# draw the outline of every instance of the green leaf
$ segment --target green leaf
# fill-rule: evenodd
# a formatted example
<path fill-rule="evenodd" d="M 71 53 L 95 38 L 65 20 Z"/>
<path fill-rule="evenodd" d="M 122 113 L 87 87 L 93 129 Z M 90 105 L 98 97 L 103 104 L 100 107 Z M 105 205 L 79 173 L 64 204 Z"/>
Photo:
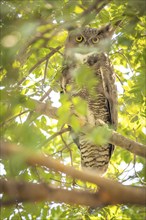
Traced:
<path fill-rule="evenodd" d="M 83 87 L 86 85 L 87 88 L 90 92 L 90 89 L 96 85 L 97 81 L 97 77 L 95 77 L 94 72 L 93 73 L 92 69 L 85 65 L 80 65 L 80 67 L 78 67 L 78 68 L 74 70 L 73 75 L 75 78 L 77 85 L 82 88 Z"/>
<path fill-rule="evenodd" d="M 107 143 L 108 143 L 108 141 L 111 135 L 112 131 L 110 130 L 109 129 L 107 126 L 100 126 L 96 127 L 90 130 L 87 134 L 87 138 L 95 144 L 99 145 L 103 145 Z"/>

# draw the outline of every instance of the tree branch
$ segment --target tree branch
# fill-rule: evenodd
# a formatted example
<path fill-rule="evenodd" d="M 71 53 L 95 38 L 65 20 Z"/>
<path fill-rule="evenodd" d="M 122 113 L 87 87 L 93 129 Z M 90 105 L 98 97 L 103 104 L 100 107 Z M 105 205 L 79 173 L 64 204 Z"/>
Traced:
<path fill-rule="evenodd" d="M 37 202 L 46 200 L 49 201 L 64 202 L 68 204 L 73 204 L 89 206 L 95 207 L 103 207 L 109 205 L 113 205 L 118 203 L 118 197 L 116 201 L 115 202 L 114 198 L 105 191 L 100 189 L 97 193 L 93 193 L 85 191 L 70 190 L 58 188 L 53 187 L 55 186 L 48 185 L 44 183 L 29 183 L 22 181 L 10 180 L 6 180 L 2 179 L 1 181 L 0 179 L 0 193 L 4 193 L 9 199 L 5 200 L 3 199 L 0 204 L 1 206 L 5 206 L 14 204 L 17 202 Z M 129 201 L 123 202 L 123 204 L 127 204 L 127 202 L 131 204 L 138 204 L 136 199 L 135 201 L 134 201 L 129 198 Z"/>
<path fill-rule="evenodd" d="M 48 168 L 58 172 L 62 172 L 70 176 L 75 179 L 79 179 L 85 182 L 90 182 L 96 184 L 100 189 L 97 194 L 97 199 L 99 199 L 98 197 L 99 193 L 103 193 L 102 197 L 104 198 L 104 203 L 102 199 L 102 204 L 132 204 L 145 205 L 146 201 L 146 188 L 144 187 L 135 187 L 123 185 L 115 181 L 98 176 L 95 172 L 85 169 L 85 171 L 80 171 L 73 168 L 74 167 L 67 166 L 54 159 L 49 156 L 48 157 L 39 152 L 34 152 L 29 151 L 24 148 L 20 147 L 17 147 L 16 145 L 8 143 L 3 143 L 2 141 L 1 146 L 1 155 L 7 157 L 13 155 L 19 154 L 24 155 L 24 159 L 27 164 L 33 166 L 45 166 Z M 79 203 L 74 202 L 77 204 Z"/>
<path fill-rule="evenodd" d="M 64 202 L 70 204 L 74 204 L 90 206 L 95 207 L 99 206 L 103 206 L 105 202 L 104 200 L 105 200 L 102 193 L 97 194 L 84 191 L 80 191 L 74 190 L 70 191 L 65 189 L 55 188 L 52 186 L 48 185 L 44 183 L 37 184 L 35 183 L 29 183 L 22 181 L 8 180 L 0 180 L 0 193 L 4 193 L 10 198 L 1 202 L 1 206 L 11 205 L 16 203 L 17 202 L 37 202 L 45 200 L 49 201 Z"/>
<path fill-rule="evenodd" d="M 36 104 L 35 105 L 35 109 L 34 107 L 35 112 L 39 113 L 44 114 L 49 117 L 54 119 L 58 119 L 57 112 L 58 109 L 55 107 L 51 106 L 51 104 L 49 103 L 44 103 L 40 101 L 32 99 Z"/>
<path fill-rule="evenodd" d="M 121 147 L 127 150 L 136 155 L 146 158 L 146 145 L 139 143 L 128 138 L 127 138 L 120 134 L 114 131 L 113 131 L 109 141 L 110 143 Z"/>
<path fill-rule="evenodd" d="M 119 146 L 123 148 L 136 155 L 140 156 L 144 158 L 146 158 L 146 145 L 139 143 L 128 138 L 116 132 L 111 130 L 111 136 L 109 140 L 109 143 Z M 36 106 L 35 111 L 41 113 L 42 113 L 48 116 L 49 117 L 56 119 L 58 119 L 57 114 L 57 108 L 53 107 L 47 103 L 43 103 L 39 101 L 35 100 L 34 101 L 36 102 Z M 106 124 L 101 120 L 99 120 L 99 126 L 102 126 Z"/>
<path fill-rule="evenodd" d="M 110 129 L 111 133 L 111 136 L 108 141 L 110 143 L 121 147 L 139 156 L 146 158 L 146 145 L 139 143 L 128 138 L 118 133 L 117 132 Z M 100 120 L 96 120 L 96 122 L 99 126 L 103 126 L 106 125 L 103 121 L 99 119 Z"/>

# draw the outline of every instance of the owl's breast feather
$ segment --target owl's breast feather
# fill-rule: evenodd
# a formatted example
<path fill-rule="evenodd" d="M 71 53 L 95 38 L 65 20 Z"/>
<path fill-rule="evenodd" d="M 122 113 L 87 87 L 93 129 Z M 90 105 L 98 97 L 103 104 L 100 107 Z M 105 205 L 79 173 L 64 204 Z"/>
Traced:
<path fill-rule="evenodd" d="M 82 64 L 88 63 L 88 61 L 90 57 L 93 57 L 94 52 L 92 52 L 85 54 L 79 53 L 75 53 L 74 56 L 76 62 Z"/>

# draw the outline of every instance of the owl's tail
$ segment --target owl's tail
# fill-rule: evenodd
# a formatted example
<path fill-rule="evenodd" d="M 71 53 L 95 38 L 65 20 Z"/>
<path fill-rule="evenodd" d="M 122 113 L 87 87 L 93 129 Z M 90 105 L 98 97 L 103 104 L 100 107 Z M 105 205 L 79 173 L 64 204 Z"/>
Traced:
<path fill-rule="evenodd" d="M 103 146 L 98 146 L 89 142 L 90 141 L 81 140 L 81 137 L 79 140 L 79 148 L 81 152 L 81 161 L 82 167 L 85 167 L 96 171 L 98 175 L 102 175 L 101 176 L 105 174 L 108 168 L 109 163 L 113 149 L 113 147 L 111 144 L 107 144 Z"/>

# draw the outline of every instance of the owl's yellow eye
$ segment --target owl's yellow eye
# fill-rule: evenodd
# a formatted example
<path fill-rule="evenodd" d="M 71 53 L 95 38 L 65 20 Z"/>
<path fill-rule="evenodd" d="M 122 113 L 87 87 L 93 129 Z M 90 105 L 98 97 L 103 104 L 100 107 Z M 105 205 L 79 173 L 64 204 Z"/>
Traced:
<path fill-rule="evenodd" d="M 81 42 L 83 41 L 83 37 L 84 36 L 80 35 L 76 37 L 76 41 L 80 43 Z"/>
<path fill-rule="evenodd" d="M 95 44 L 99 42 L 99 38 L 97 37 L 93 37 L 92 40 L 93 43 Z"/>

